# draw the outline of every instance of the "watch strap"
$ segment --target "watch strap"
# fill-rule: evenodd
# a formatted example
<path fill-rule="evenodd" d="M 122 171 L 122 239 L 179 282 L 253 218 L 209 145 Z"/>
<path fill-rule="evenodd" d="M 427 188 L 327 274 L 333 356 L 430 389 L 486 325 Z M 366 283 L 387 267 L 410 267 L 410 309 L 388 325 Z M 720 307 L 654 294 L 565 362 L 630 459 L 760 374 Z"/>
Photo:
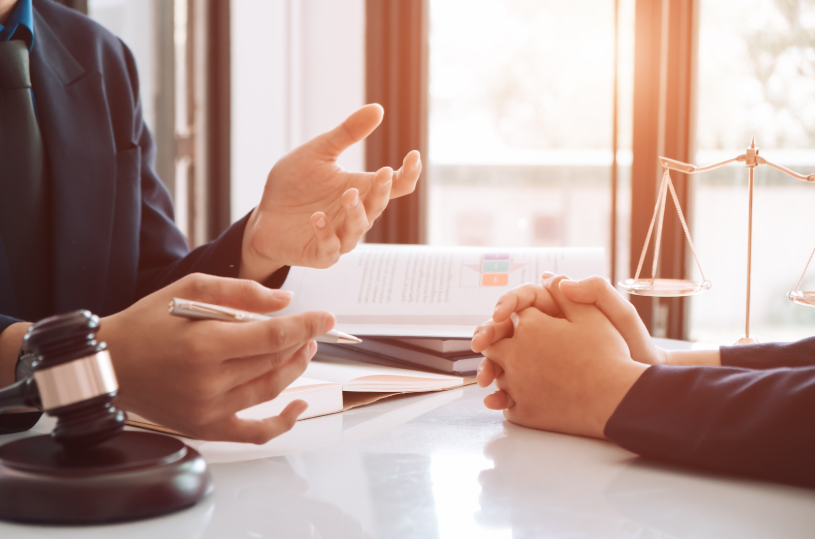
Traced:
<path fill-rule="evenodd" d="M 21 432 L 29 430 L 38 422 L 43 413 L 38 411 L 36 412 L 26 412 L 0 413 L 0 434 L 5 434 Z M 15 369 L 15 380 L 19 381 L 33 375 L 33 365 L 37 355 L 27 352 L 22 347 L 18 355 L 18 360 Z"/>

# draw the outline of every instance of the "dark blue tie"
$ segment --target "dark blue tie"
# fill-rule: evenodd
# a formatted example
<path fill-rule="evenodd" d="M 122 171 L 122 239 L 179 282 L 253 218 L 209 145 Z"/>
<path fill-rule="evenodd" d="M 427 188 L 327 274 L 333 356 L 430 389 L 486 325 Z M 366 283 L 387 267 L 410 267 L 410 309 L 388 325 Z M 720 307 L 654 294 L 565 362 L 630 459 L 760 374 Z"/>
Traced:
<path fill-rule="evenodd" d="M 46 182 L 45 153 L 32 97 L 29 64 L 29 49 L 22 40 L 0 42 L 0 235 L 8 262 L 18 311 L 9 314 L 28 321 L 35 321 L 51 313 L 51 265 L 50 202 Z"/>

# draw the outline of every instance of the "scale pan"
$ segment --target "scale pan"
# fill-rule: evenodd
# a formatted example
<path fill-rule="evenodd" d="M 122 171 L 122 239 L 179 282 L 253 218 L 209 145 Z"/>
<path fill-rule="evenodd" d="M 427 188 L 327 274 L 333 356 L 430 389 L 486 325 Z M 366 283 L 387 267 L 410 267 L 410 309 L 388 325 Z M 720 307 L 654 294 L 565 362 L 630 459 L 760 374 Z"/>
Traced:
<path fill-rule="evenodd" d="M 793 291 L 788 294 L 788 298 L 792 301 L 798 304 L 802 305 L 815 307 L 815 292 L 809 291 Z"/>
<path fill-rule="evenodd" d="M 711 287 L 711 282 L 705 281 L 698 283 L 691 280 L 675 279 L 644 279 L 627 279 L 618 283 L 621 288 L 630 294 L 643 296 L 664 297 L 681 297 L 694 295 L 707 290 Z"/>

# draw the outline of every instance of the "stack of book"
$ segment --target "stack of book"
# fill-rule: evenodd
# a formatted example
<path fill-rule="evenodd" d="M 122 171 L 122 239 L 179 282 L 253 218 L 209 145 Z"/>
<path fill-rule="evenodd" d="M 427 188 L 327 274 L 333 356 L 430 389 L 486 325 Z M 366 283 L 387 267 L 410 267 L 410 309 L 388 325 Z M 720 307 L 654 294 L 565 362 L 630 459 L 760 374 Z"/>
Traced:
<path fill-rule="evenodd" d="M 511 289 L 526 283 L 538 283 L 544 270 L 567 275 L 576 279 L 606 273 L 603 248 L 533 248 L 497 249 L 470 247 L 438 247 L 422 245 L 386 245 L 362 244 L 329 269 L 292 268 L 283 287 L 295 293 L 290 307 L 276 314 L 290 314 L 319 309 L 331 311 L 336 317 L 338 330 L 363 338 L 363 343 L 350 345 L 320 343 L 317 357 L 334 357 L 384 365 L 405 366 L 455 374 L 475 373 L 482 356 L 471 351 L 470 342 L 476 326 L 489 319 L 499 298 Z"/>
<path fill-rule="evenodd" d="M 437 371 L 461 375 L 473 374 L 484 357 L 471 351 L 471 340 L 462 338 L 455 339 L 405 338 L 395 337 L 391 338 L 366 336 L 359 345 L 344 345 L 320 343 L 318 357 L 333 357 L 351 359 L 376 364 L 412 367 L 421 367 Z"/>

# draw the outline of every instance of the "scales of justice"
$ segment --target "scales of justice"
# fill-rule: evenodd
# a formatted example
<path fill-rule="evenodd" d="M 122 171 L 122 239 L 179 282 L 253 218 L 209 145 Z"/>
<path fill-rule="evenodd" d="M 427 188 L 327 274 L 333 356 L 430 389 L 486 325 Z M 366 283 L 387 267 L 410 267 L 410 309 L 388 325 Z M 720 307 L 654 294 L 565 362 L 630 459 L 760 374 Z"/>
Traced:
<path fill-rule="evenodd" d="M 745 335 L 734 344 L 753 344 L 759 342 L 750 333 L 751 261 L 753 193 L 754 189 L 754 169 L 760 165 L 766 165 L 796 179 L 815 184 L 815 174 L 803 175 L 771 162 L 760 156 L 754 137 L 746 153 L 725 161 L 707 166 L 699 167 L 664 157 L 659 157 L 663 172 L 653 216 L 650 224 L 634 278 L 630 278 L 618 283 L 621 288 L 630 294 L 655 297 L 681 297 L 694 295 L 707 290 L 711 287 L 711 282 L 706 279 L 700 263 L 670 175 L 671 170 L 689 174 L 696 174 L 713 170 L 735 162 L 744 162 L 748 170 L 748 205 L 746 305 L 745 326 Z M 656 278 L 664 213 L 669 191 L 675 206 L 688 243 L 701 276 L 701 282 L 685 279 L 670 279 Z M 800 287 L 815 253 L 814 249 L 794 290 L 787 295 L 790 300 L 801 305 L 815 307 L 815 291 L 799 291 Z M 652 268 L 650 278 L 640 278 L 645 258 L 654 231 L 655 223 L 657 228 Z"/>

